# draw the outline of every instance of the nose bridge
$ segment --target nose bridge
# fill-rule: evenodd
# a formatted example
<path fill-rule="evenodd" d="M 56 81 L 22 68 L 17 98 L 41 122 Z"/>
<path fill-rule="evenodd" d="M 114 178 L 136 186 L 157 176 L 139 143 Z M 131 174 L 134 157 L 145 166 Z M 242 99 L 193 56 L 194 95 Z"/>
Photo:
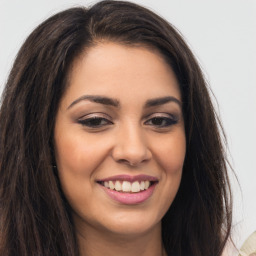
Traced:
<path fill-rule="evenodd" d="M 141 126 L 135 122 L 130 122 L 120 126 L 116 137 L 115 146 L 113 150 L 113 156 L 116 161 L 128 163 L 130 165 L 137 165 L 145 161 L 150 159 L 151 155 L 150 151 L 147 144 L 147 139 L 143 130 Z"/>

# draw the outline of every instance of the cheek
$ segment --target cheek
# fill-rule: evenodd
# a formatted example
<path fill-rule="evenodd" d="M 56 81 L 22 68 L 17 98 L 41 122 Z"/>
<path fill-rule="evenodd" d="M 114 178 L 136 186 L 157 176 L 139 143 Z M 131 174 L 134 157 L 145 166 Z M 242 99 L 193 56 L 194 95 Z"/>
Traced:
<path fill-rule="evenodd" d="M 162 141 L 155 146 L 155 152 L 156 160 L 158 164 L 162 170 L 162 189 L 160 193 L 159 199 L 159 203 L 161 204 L 163 208 L 162 213 L 165 214 L 172 203 L 176 195 L 180 185 L 182 174 L 183 165 L 186 151 L 186 141 L 184 132 L 181 131 L 175 135 L 177 136 L 171 136 Z"/>
<path fill-rule="evenodd" d="M 59 132 L 55 139 L 55 155 L 59 170 L 63 170 L 83 175 L 86 174 L 92 170 L 94 165 L 96 165 L 96 162 L 99 162 L 102 156 L 103 152 L 102 147 L 102 143 L 95 141 L 91 144 L 91 138 L 83 136 L 83 133 L 76 131 L 75 133 L 69 132 L 64 133 Z"/>
<path fill-rule="evenodd" d="M 88 146 L 85 139 L 79 135 L 79 132 L 71 133 L 73 132 L 66 132 L 64 130 L 56 132 L 55 141 L 55 154 L 59 177 L 62 189 L 66 197 L 72 208 L 79 212 L 79 209 L 84 207 L 82 206 L 87 203 L 87 198 L 91 198 L 90 197 L 92 193 L 91 189 L 93 184 L 93 178 L 92 180 L 93 171 L 96 165 L 97 157 L 96 151 L 94 146 Z M 89 197 L 85 196 L 85 191 L 87 196 Z"/>
<path fill-rule="evenodd" d="M 186 141 L 184 132 L 180 131 L 176 136 L 171 136 L 168 138 L 156 144 L 155 149 L 155 154 L 158 160 L 158 162 L 165 171 L 166 175 L 176 175 L 181 176 L 184 161 L 186 152 Z"/>

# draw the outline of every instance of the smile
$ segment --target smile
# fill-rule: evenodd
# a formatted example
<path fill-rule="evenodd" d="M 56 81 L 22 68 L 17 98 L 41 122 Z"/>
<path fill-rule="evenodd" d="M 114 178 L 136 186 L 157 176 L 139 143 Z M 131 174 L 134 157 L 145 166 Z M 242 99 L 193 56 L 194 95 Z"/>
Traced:
<path fill-rule="evenodd" d="M 122 192 L 130 192 L 135 193 L 148 189 L 153 182 L 148 181 L 136 181 L 132 182 L 126 181 L 122 181 L 116 180 L 118 181 L 105 181 L 101 183 L 103 186 L 112 190 L 114 190 Z"/>
<path fill-rule="evenodd" d="M 106 194 L 116 201 L 122 204 L 127 204 L 129 205 L 134 204 L 138 204 L 142 203 L 151 197 L 158 182 L 158 179 L 154 177 L 145 175 L 130 176 L 128 175 L 118 175 L 102 180 L 96 182 L 101 185 Z"/>

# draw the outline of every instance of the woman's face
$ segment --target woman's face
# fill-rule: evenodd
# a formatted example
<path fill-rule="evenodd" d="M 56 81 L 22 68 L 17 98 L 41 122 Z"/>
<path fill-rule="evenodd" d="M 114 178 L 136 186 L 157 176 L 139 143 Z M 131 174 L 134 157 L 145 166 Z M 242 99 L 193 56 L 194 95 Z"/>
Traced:
<path fill-rule="evenodd" d="M 81 230 L 91 230 L 103 232 L 109 231 L 116 234 L 140 234 L 161 226 L 161 219 L 167 211 L 174 199 L 180 184 L 185 153 L 185 137 L 180 90 L 174 73 L 158 52 L 142 47 L 131 47 L 109 42 L 105 42 L 91 48 L 76 60 L 71 71 L 68 88 L 61 101 L 57 115 L 54 135 L 56 160 L 62 189 L 73 211 L 73 215 L 76 227 Z"/>

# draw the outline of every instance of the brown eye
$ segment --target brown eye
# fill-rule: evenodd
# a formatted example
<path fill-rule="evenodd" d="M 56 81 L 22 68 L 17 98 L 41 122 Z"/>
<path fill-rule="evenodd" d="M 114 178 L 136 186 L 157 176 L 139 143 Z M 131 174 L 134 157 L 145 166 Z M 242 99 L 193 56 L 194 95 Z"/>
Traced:
<path fill-rule="evenodd" d="M 163 127 L 167 127 L 173 125 L 177 123 L 177 120 L 173 118 L 165 117 L 154 117 L 150 119 L 145 122 L 146 125 L 151 125 L 153 126 L 162 128 Z"/>
<path fill-rule="evenodd" d="M 82 119 L 78 120 L 78 123 L 83 124 L 81 125 L 86 126 L 90 128 L 100 128 L 100 127 L 112 124 L 113 123 L 109 120 L 105 118 L 99 117 L 89 117 L 91 118 Z"/>

